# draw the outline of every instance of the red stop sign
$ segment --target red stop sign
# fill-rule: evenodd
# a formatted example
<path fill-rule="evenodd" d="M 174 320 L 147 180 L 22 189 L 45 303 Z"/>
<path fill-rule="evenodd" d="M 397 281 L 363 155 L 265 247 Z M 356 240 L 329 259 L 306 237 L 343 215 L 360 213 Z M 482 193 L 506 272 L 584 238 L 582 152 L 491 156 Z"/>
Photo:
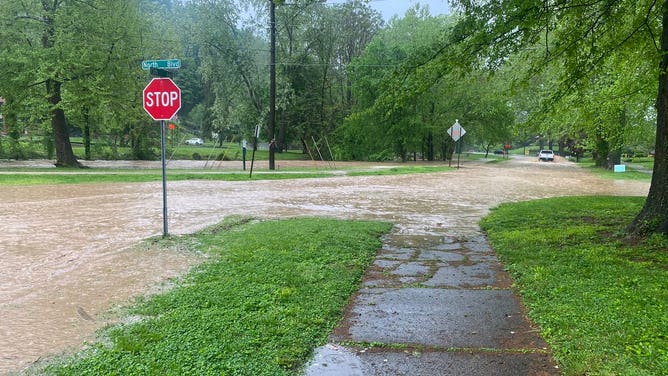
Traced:
<path fill-rule="evenodd" d="M 143 89 L 143 106 L 147 113 L 155 120 L 170 120 L 177 113 L 181 106 L 181 93 L 179 87 L 169 78 L 153 78 L 149 84 Z"/>

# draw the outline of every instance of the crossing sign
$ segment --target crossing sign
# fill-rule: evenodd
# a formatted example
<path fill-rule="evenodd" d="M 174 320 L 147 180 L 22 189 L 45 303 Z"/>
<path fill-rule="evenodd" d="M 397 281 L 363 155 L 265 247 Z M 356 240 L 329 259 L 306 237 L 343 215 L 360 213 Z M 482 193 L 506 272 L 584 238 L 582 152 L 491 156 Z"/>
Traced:
<path fill-rule="evenodd" d="M 466 130 L 458 123 L 457 119 L 454 124 L 447 130 L 448 135 L 450 135 L 452 139 L 456 142 L 462 137 L 466 134 Z"/>

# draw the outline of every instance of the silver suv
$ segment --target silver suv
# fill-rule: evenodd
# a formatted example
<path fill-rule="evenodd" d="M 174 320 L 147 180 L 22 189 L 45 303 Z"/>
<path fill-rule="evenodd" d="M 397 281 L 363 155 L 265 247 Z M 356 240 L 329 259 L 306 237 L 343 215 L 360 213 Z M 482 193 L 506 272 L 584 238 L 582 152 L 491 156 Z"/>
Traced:
<path fill-rule="evenodd" d="M 551 150 L 541 150 L 538 154 L 538 160 L 541 161 L 553 161 L 554 159 L 554 152 Z"/>

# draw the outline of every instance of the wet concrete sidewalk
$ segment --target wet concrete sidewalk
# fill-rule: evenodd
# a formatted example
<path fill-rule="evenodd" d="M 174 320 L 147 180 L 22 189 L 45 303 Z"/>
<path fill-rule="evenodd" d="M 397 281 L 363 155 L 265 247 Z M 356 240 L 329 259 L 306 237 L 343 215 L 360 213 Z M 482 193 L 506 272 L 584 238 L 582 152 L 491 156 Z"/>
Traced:
<path fill-rule="evenodd" d="M 468 238 L 456 238 L 446 235 L 403 235 L 395 231 L 383 239 L 383 246 L 372 266 L 367 270 L 362 287 L 348 308 L 344 319 L 330 336 L 328 345 L 318 349 L 305 374 L 310 376 L 405 375 L 496 375 L 558 375 L 559 373 L 539 332 L 527 319 L 524 308 L 510 287 L 512 282 L 481 233 Z"/>

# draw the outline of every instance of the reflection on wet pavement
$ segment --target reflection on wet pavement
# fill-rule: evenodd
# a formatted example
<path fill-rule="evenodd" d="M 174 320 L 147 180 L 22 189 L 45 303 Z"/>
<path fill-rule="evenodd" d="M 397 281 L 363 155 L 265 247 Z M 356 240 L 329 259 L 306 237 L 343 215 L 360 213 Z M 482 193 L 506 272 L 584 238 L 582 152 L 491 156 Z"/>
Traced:
<path fill-rule="evenodd" d="M 305 368 L 305 376 L 335 375 L 339 376 L 348 375 L 498 375 L 557 376 L 559 372 L 539 331 L 527 318 L 523 306 L 511 288 L 511 279 L 482 234 L 461 238 L 450 237 L 448 228 L 433 228 L 441 235 L 401 235 L 393 232 L 382 237 L 383 244 L 372 265 L 366 270 L 362 286 L 345 311 L 344 317 L 331 334 L 327 345 L 316 349 L 315 354 Z"/>
<path fill-rule="evenodd" d="M 131 247 L 142 239 L 162 234 L 162 199 L 160 183 L 139 183 L 135 184 L 96 184 L 8 187 L 0 187 L 0 258 L 0 374 L 23 368 L 40 358 L 93 339 L 93 331 L 106 323 L 103 313 L 172 276 L 176 276 L 198 261 L 195 255 L 161 253 Z M 190 233 L 235 214 L 272 218 L 296 216 L 329 216 L 343 218 L 384 220 L 396 223 L 395 234 L 417 237 L 447 234 L 455 240 L 479 237 L 478 220 L 492 207 L 504 202 L 555 196 L 599 194 L 616 195 L 646 195 L 649 183 L 633 181 L 603 181 L 568 163 L 538 164 L 532 158 L 493 164 L 467 163 L 459 171 L 414 175 L 349 177 L 271 181 L 230 182 L 194 181 L 169 182 L 169 230 L 173 234 Z M 457 262 L 445 243 L 422 256 L 431 260 L 421 260 L 412 267 L 420 268 L 431 263 Z M 449 276 L 434 275 L 430 283 L 447 284 Z M 414 270 L 396 270 L 397 278 L 411 274 Z M 481 273 L 475 270 L 461 269 L 462 273 Z"/>

